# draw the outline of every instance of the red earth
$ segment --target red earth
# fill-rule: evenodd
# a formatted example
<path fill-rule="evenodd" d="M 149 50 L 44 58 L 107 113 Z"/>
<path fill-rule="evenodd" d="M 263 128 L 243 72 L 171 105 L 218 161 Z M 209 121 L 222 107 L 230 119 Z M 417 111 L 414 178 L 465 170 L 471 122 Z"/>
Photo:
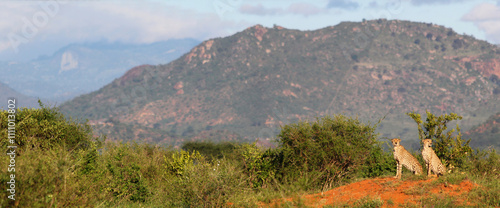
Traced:
<path fill-rule="evenodd" d="M 460 195 L 465 194 L 478 185 L 468 180 L 464 180 L 458 184 L 450 184 L 442 182 L 438 183 L 431 183 L 437 179 L 433 178 L 425 180 L 401 180 L 390 177 L 382 178 L 368 179 L 339 187 L 320 193 L 300 196 L 300 200 L 298 197 L 274 200 L 269 204 L 260 203 L 259 207 L 279 207 L 283 202 L 301 201 L 302 204 L 308 207 L 322 207 L 328 205 L 335 205 L 352 204 L 359 200 L 367 197 L 372 199 L 376 198 L 380 199 L 384 202 L 382 207 L 398 207 L 410 203 L 418 206 L 421 202 L 421 200 L 429 197 L 434 196 L 438 198 L 453 197 L 458 200 L 454 201 L 463 205 L 473 205 L 463 200 L 460 200 Z"/>

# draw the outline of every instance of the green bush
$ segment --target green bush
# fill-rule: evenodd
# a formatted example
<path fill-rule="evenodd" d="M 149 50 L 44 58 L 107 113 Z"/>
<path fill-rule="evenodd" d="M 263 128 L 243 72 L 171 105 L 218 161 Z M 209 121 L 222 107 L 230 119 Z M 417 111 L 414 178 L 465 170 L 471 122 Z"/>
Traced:
<path fill-rule="evenodd" d="M 189 166 L 186 170 L 184 177 L 167 177 L 163 182 L 162 188 L 166 191 L 156 196 L 159 203 L 154 207 L 227 207 L 227 202 L 240 203 L 249 206 L 241 198 L 237 199 L 233 197 L 238 197 L 240 193 L 252 193 L 246 184 L 246 177 L 236 163 L 222 159 L 220 165 L 208 163 L 207 161 L 201 161 L 196 165 Z"/>
<path fill-rule="evenodd" d="M 169 159 L 165 156 L 164 155 L 164 160 L 166 164 L 165 169 L 167 173 L 174 174 L 178 176 L 184 176 L 186 171 L 190 166 L 194 165 L 195 162 L 200 161 L 204 159 L 200 154 L 200 153 L 196 151 L 193 151 L 190 153 L 186 151 L 182 150 L 179 152 L 177 152 L 172 155 L 170 159 Z"/>
<path fill-rule="evenodd" d="M 80 172 L 83 174 L 89 174 L 94 173 L 97 169 L 98 168 L 97 165 L 98 154 L 97 145 L 93 144 L 92 144 L 90 149 L 84 153 L 83 154 L 82 162 Z"/>
<path fill-rule="evenodd" d="M 107 191 L 117 198 L 124 198 L 128 199 L 133 202 L 145 202 L 150 193 L 143 179 L 140 166 L 134 161 L 136 161 L 130 153 L 130 146 L 122 144 L 112 151 L 111 150 L 112 157 L 107 160 L 106 166 L 107 174 L 109 181 L 105 191 Z"/>
<path fill-rule="evenodd" d="M 91 126 L 86 123 L 81 124 L 71 118 L 67 118 L 55 108 L 51 108 L 44 105 L 39 100 L 40 108 L 38 109 L 31 109 L 25 108 L 16 110 L 15 119 L 15 144 L 20 152 L 27 148 L 40 148 L 44 150 L 65 145 L 68 150 L 79 149 L 87 149 L 91 143 L 97 141 L 93 138 Z M 0 113 L 0 138 L 7 138 L 8 123 L 7 122 L 9 113 L 5 110 L 1 110 Z M 8 139 L 2 139 L 0 142 L 0 147 L 5 148 L 10 144 Z"/>
<path fill-rule="evenodd" d="M 462 135 L 458 123 L 456 129 L 452 129 L 445 133 L 447 129 L 447 123 L 456 120 L 460 120 L 463 118 L 455 113 L 445 114 L 438 117 L 427 111 L 426 110 L 427 117 L 425 123 L 421 119 L 421 115 L 414 113 L 407 113 L 417 124 L 421 145 L 424 139 L 429 139 L 433 140 L 433 149 L 438 157 L 448 166 L 458 167 L 460 168 L 465 167 L 468 163 L 472 150 L 469 145 L 470 139 L 466 141 L 462 140 Z M 455 130 L 458 134 L 454 134 Z"/>
<path fill-rule="evenodd" d="M 277 177 L 282 180 L 286 179 L 294 181 L 303 176 L 308 175 L 316 175 L 317 177 L 308 183 L 312 186 L 310 187 L 319 186 L 331 187 L 333 183 L 351 178 L 355 172 L 361 170 L 367 159 L 376 149 L 376 140 L 375 127 L 362 123 L 357 119 L 349 118 L 343 115 L 337 115 L 332 118 L 328 116 L 318 119 L 314 122 L 300 122 L 296 124 L 285 125 L 278 136 L 280 147 L 273 155 L 272 161 L 275 166 Z"/>
<path fill-rule="evenodd" d="M 200 141 L 195 141 L 193 142 L 187 142 L 183 144 L 182 149 L 189 152 L 194 151 L 196 151 L 205 156 L 214 159 L 220 159 L 229 154 L 233 153 L 234 150 L 237 146 L 237 144 L 229 142 L 214 143 L 209 141 L 205 141 L 199 142 Z"/>
<path fill-rule="evenodd" d="M 269 150 L 265 152 L 261 150 L 254 144 L 244 144 L 238 147 L 238 153 L 244 158 L 242 159 L 244 168 L 249 177 L 248 180 L 254 188 L 260 187 L 271 181 L 275 176 L 275 171 L 272 162 L 273 159 L 272 150 Z"/>
<path fill-rule="evenodd" d="M 371 151 L 360 171 L 360 177 L 376 177 L 389 174 L 392 174 L 396 172 L 396 163 L 393 156 L 391 152 L 385 152 L 382 148 L 380 143 L 373 146 Z"/>
<path fill-rule="evenodd" d="M 495 149 L 492 149 L 488 151 L 482 150 L 477 150 L 472 154 L 471 155 L 471 159 L 468 168 L 468 170 L 472 173 L 476 175 L 480 175 L 485 176 L 492 177 L 496 179 L 500 179 L 500 157 L 498 153 L 497 153 Z"/>

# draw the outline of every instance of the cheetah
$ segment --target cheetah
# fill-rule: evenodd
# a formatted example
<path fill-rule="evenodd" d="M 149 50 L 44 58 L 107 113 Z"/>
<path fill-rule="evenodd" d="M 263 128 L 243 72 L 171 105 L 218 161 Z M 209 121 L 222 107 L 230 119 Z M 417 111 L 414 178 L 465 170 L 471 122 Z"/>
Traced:
<path fill-rule="evenodd" d="M 446 171 L 445 167 L 435 153 L 432 148 L 432 140 L 430 139 L 424 139 L 423 142 L 423 149 L 421 153 L 426 164 L 428 175 L 429 177 L 431 174 L 431 170 L 437 175 L 444 175 Z"/>
<path fill-rule="evenodd" d="M 406 167 L 408 169 L 417 175 L 420 175 L 423 171 L 422 167 L 416 158 L 411 155 L 401 144 L 400 146 L 401 139 L 396 138 L 391 140 L 392 143 L 394 147 L 393 153 L 394 155 L 394 159 L 396 160 L 397 164 L 397 172 L 395 178 L 401 179 L 402 166 Z"/>

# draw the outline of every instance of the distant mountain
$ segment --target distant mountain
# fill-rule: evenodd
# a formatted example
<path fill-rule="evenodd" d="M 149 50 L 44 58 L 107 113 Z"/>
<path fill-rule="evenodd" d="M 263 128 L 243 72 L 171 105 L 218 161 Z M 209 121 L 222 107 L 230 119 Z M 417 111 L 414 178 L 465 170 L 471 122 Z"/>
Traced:
<path fill-rule="evenodd" d="M 382 137 L 401 137 L 410 148 L 418 148 L 416 124 L 404 113 L 414 111 L 425 114 L 426 108 L 435 114 L 455 112 L 465 117 L 459 124 L 465 130 L 484 121 L 494 112 L 500 112 L 500 81 L 500 49 L 494 45 L 466 35 L 460 35 L 448 28 L 432 24 L 380 19 L 361 22 L 344 22 L 334 26 L 312 31 L 291 30 L 278 26 L 268 28 L 258 25 L 224 38 L 217 38 L 205 41 L 178 59 L 166 65 L 146 65 L 133 68 L 123 76 L 95 92 L 80 96 L 61 105 L 61 110 L 71 115 L 89 119 L 97 128 L 109 133 L 110 138 L 126 140 L 143 140 L 179 144 L 180 139 L 250 139 L 275 137 L 281 124 L 337 113 L 341 113 L 374 123 L 386 115 L 378 129 Z M 127 134 L 113 134 L 112 122 L 128 125 Z M 150 131 L 143 128 L 155 129 L 155 135 Z"/>
<path fill-rule="evenodd" d="M 8 86 L 0 82 L 0 108 L 6 110 L 8 105 L 8 99 L 14 98 L 16 101 L 16 108 L 28 107 L 29 108 L 35 108 L 39 107 L 38 100 L 37 98 L 30 97 L 22 94 L 14 90 Z"/>
<path fill-rule="evenodd" d="M 63 48 L 56 52 L 51 56 L 45 56 L 29 62 L 24 63 L 10 62 L 0 62 L 0 73 L 7 75 L 0 78 L 0 81 L 8 84 L 13 88 L 22 93 L 27 95 L 45 98 L 59 102 L 70 99 L 78 95 L 94 91 L 109 83 L 113 80 L 121 76 L 131 67 L 143 64 L 165 64 L 179 57 L 190 50 L 194 46 L 200 42 L 193 39 L 181 39 L 179 40 L 172 40 L 147 44 L 140 44 L 136 45 L 116 43 L 107 43 L 73 44 Z"/>
<path fill-rule="evenodd" d="M 474 127 L 463 135 L 467 138 L 472 138 L 470 143 L 472 147 L 484 149 L 490 147 L 496 148 L 497 151 L 500 151 L 500 112 L 491 116 L 483 123 Z"/>

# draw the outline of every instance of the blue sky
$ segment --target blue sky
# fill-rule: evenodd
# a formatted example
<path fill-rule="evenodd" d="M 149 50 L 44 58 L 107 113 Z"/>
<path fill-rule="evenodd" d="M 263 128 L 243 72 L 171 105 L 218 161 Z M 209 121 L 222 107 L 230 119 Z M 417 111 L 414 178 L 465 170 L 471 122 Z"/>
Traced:
<path fill-rule="evenodd" d="M 358 0 L 200 0 L 128 0 L 124 1 L 102 0 L 78 0 L 62 1 L 50 0 L 28 1 L 10 1 L 0 0 L 0 61 L 33 59 L 40 55 L 50 55 L 58 49 L 72 43 L 84 43 L 101 41 L 140 44 L 179 38 L 194 38 L 200 40 L 230 35 L 259 23 L 269 28 L 276 24 L 290 29 L 313 30 L 334 25 L 344 21 L 357 21 L 384 18 L 433 23 L 452 28 L 460 34 L 464 33 L 496 44 L 500 44 L 500 0 L 383 0 L 379 1 L 371 0 L 364 1 Z"/>

